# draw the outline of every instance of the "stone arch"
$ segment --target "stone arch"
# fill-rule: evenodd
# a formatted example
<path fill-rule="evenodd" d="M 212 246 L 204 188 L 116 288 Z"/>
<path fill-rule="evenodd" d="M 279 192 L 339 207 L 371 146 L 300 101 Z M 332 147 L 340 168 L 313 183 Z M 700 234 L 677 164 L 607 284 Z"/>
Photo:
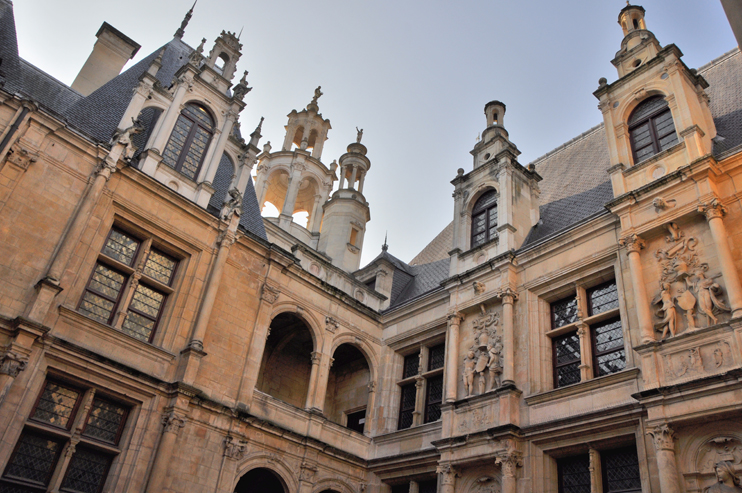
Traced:
<path fill-rule="evenodd" d="M 237 470 L 231 491 L 234 491 L 242 478 L 251 471 L 258 469 L 265 469 L 275 474 L 284 487 L 286 493 L 293 493 L 298 491 L 299 484 L 293 473 L 293 469 L 279 457 L 273 454 L 267 454 L 263 452 L 250 456 L 242 463 L 238 466 Z"/>
<path fill-rule="evenodd" d="M 263 184 L 263 190 L 258 191 L 259 209 L 263 210 L 266 202 L 269 202 L 275 206 L 280 214 L 288 191 L 288 183 L 290 175 L 290 171 L 287 166 L 277 165 L 271 169 Z"/>
<path fill-rule="evenodd" d="M 311 311 L 306 309 L 291 301 L 285 301 L 274 304 L 273 310 L 271 314 L 271 320 L 283 313 L 292 313 L 301 318 L 307 325 L 312 335 L 314 351 L 318 351 L 321 346 L 323 339 L 322 325 L 316 315 Z"/>
<path fill-rule="evenodd" d="M 338 493 L 354 493 L 356 490 L 351 485 L 344 481 L 336 478 L 323 478 L 316 482 L 312 490 L 312 493 L 323 493 L 328 490 Z"/>
<path fill-rule="evenodd" d="M 350 344 L 354 346 L 365 356 L 371 372 L 371 381 L 376 381 L 378 377 L 378 364 L 376 356 L 372 348 L 368 342 L 352 334 L 345 333 L 347 334 L 340 334 L 333 339 L 331 351 L 333 354 L 338 347 L 343 344 Z"/>
<path fill-rule="evenodd" d="M 489 180 L 478 185 L 466 200 L 465 203 L 464 210 L 470 215 L 478 199 L 485 193 L 493 189 L 494 189 L 497 195 L 500 196 L 499 183 L 493 180 Z"/>
<path fill-rule="evenodd" d="M 307 404 L 314 359 L 321 341 L 315 333 L 304 311 L 298 312 L 295 307 L 288 304 L 278 308 L 276 315 L 272 317 L 256 385 L 257 390 L 298 408 L 305 408 Z"/>
<path fill-rule="evenodd" d="M 670 95 L 662 88 L 654 84 L 650 84 L 642 89 L 643 93 L 640 98 L 632 97 L 629 99 L 620 112 L 619 123 L 627 124 L 628 121 L 636 107 L 649 98 L 657 96 L 661 96 L 667 99 Z M 673 111 L 673 120 L 677 119 L 675 114 Z"/>
<path fill-rule="evenodd" d="M 300 148 L 301 146 L 301 141 L 302 141 L 305 130 L 305 129 L 304 125 L 299 125 L 296 129 L 292 140 L 292 144 L 293 144 Z"/>
<path fill-rule="evenodd" d="M 331 354 L 333 363 L 327 376 L 327 384 L 323 409 L 324 413 L 330 421 L 353 430 L 359 433 L 364 433 L 371 430 L 366 426 L 372 417 L 372 397 L 370 393 L 370 386 L 374 379 L 372 362 L 355 339 L 336 345 Z"/>
<path fill-rule="evenodd" d="M 214 127 L 213 127 L 215 135 L 217 129 L 221 129 L 223 125 L 223 119 L 218 111 L 215 111 L 213 107 L 203 99 L 195 98 L 183 102 L 181 106 L 181 112 L 184 107 L 188 105 L 194 105 L 199 106 L 206 110 L 206 111 L 214 122 Z"/>
<path fill-rule="evenodd" d="M 148 148 L 154 135 L 156 126 L 161 123 L 161 118 L 166 108 L 152 104 L 142 108 L 137 118 L 144 127 L 144 131 L 133 135 L 131 139 L 133 144 L 137 149 L 132 158 L 132 162 L 135 166 L 137 164 L 143 151 Z"/>
<path fill-rule="evenodd" d="M 688 428 L 687 443 L 681 450 L 679 461 L 682 466 L 683 472 L 712 475 L 711 465 L 719 460 L 728 460 L 734 457 L 735 469 L 742 470 L 742 425 L 737 421 L 728 420 L 708 424 L 698 427 Z"/>
<path fill-rule="evenodd" d="M 307 221 L 306 226 L 308 226 L 309 220 L 314 213 L 316 207 L 320 207 L 323 205 L 316 202 L 315 197 L 320 194 L 320 186 L 321 180 L 318 180 L 313 173 L 304 172 L 301 176 L 301 183 L 297 195 L 292 216 L 300 212 L 307 212 Z"/>

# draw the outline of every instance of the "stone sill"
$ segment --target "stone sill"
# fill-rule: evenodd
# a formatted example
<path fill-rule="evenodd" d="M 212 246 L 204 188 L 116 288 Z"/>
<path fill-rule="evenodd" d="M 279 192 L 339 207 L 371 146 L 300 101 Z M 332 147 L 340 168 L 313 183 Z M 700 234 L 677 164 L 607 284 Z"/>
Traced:
<path fill-rule="evenodd" d="M 622 172 L 625 177 L 627 177 L 641 170 L 645 169 L 649 166 L 670 156 L 679 150 L 685 147 L 685 141 L 681 139 L 678 143 L 670 148 L 660 152 L 645 160 L 635 164 Z"/>
<path fill-rule="evenodd" d="M 578 394 L 591 391 L 635 379 L 640 375 L 640 368 L 630 368 L 613 374 L 595 378 L 568 386 L 559 388 L 528 396 L 524 399 L 528 406 L 543 403 Z"/>
<path fill-rule="evenodd" d="M 440 432 L 442 427 L 442 423 L 439 419 L 438 421 L 415 426 L 402 430 L 398 430 L 384 434 L 378 435 L 372 437 L 374 441 L 379 444 L 386 443 L 398 440 L 405 440 L 415 436 L 437 431 Z"/>
<path fill-rule="evenodd" d="M 449 407 L 454 409 L 454 411 L 459 412 L 458 410 L 462 408 L 467 408 L 482 401 L 495 400 L 508 393 L 513 392 L 519 394 L 523 393 L 513 385 L 503 385 L 503 386 L 481 394 L 464 397 L 454 402 L 444 403 L 441 407 L 442 411 L 446 411 Z"/>
<path fill-rule="evenodd" d="M 59 312 L 61 317 L 69 322 L 81 325 L 106 338 L 112 338 L 116 339 L 125 346 L 133 346 L 132 349 L 141 351 L 149 355 L 151 359 L 173 361 L 176 357 L 176 355 L 162 348 L 147 342 L 142 341 L 110 326 L 89 318 L 66 306 L 59 306 Z"/>

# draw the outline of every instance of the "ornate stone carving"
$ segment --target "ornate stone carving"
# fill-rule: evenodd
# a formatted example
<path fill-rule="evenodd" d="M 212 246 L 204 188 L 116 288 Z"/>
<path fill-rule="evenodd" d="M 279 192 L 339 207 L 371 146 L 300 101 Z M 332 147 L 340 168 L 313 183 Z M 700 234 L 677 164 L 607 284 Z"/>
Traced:
<path fill-rule="evenodd" d="M 269 284 L 265 283 L 262 288 L 261 293 L 261 299 L 264 300 L 270 304 L 273 304 L 278 298 L 280 294 L 280 290 L 269 285 Z"/>
<path fill-rule="evenodd" d="M 246 78 L 248 74 L 248 71 L 244 71 L 243 77 L 240 80 L 238 84 L 234 87 L 233 92 L 233 97 L 238 100 L 242 101 L 247 93 L 249 93 L 253 88 L 248 87 Z"/>
<path fill-rule="evenodd" d="M 517 293 L 510 287 L 505 287 L 497 290 L 496 294 L 497 298 L 501 299 L 505 303 L 512 303 L 518 299 Z"/>
<path fill-rule="evenodd" d="M 217 245 L 220 247 L 228 248 L 232 246 L 236 241 L 236 237 L 235 233 L 229 230 L 224 230 L 220 232 L 217 238 Z"/>
<path fill-rule="evenodd" d="M 442 475 L 441 480 L 442 485 L 454 485 L 456 477 L 460 477 L 460 473 L 455 467 L 450 464 L 444 464 L 438 466 L 436 472 Z"/>
<path fill-rule="evenodd" d="M 38 153 L 32 151 L 23 146 L 20 141 L 16 141 L 11 147 L 6 157 L 7 162 L 9 162 L 24 170 L 28 169 L 29 166 L 38 160 Z"/>
<path fill-rule="evenodd" d="M 131 139 L 133 135 L 141 133 L 146 129 L 139 119 L 136 120 L 132 118 L 132 125 L 124 130 L 117 130 L 112 138 L 111 143 L 112 147 L 118 144 L 124 145 L 125 149 L 122 155 L 125 162 L 130 162 L 137 149 L 134 145 Z"/>
<path fill-rule="evenodd" d="M 483 294 L 486 290 L 486 286 L 483 282 L 474 281 L 473 283 L 473 287 L 475 294 L 476 295 Z"/>
<path fill-rule="evenodd" d="M 300 466 L 300 481 L 313 482 L 315 476 L 318 470 L 317 466 L 311 463 L 307 462 L 302 462 Z"/>
<path fill-rule="evenodd" d="M 318 98 L 319 99 L 323 94 L 321 91 L 321 86 L 319 86 L 315 89 L 314 93 L 314 97 L 312 99 L 310 104 L 317 105 Z"/>
<path fill-rule="evenodd" d="M 676 206 L 676 199 L 663 199 L 662 197 L 658 197 L 653 200 L 653 205 L 655 208 L 656 212 L 658 212 L 672 208 Z"/>
<path fill-rule="evenodd" d="M 627 248 L 627 254 L 637 253 L 644 248 L 646 244 L 642 238 L 635 234 L 631 234 L 619 240 L 619 246 Z"/>
<path fill-rule="evenodd" d="M 708 220 L 723 217 L 727 212 L 727 208 L 717 199 L 715 198 L 708 202 L 703 203 L 698 206 L 698 211 L 704 214 Z"/>
<path fill-rule="evenodd" d="M 325 322 L 326 326 L 325 325 L 326 330 L 332 333 L 335 333 L 339 326 L 339 324 L 337 320 L 330 316 L 326 316 Z"/>
<path fill-rule="evenodd" d="M 163 414 L 162 419 L 162 423 L 164 427 L 164 433 L 173 433 L 178 434 L 181 428 L 185 427 L 185 420 L 173 412 Z"/>
<path fill-rule="evenodd" d="M 495 463 L 501 466 L 503 477 L 515 478 L 517 467 L 521 467 L 523 464 L 523 453 L 517 450 L 515 444 L 512 440 L 506 440 L 505 449 L 497 453 Z"/>
<path fill-rule="evenodd" d="M 668 354 L 663 354 L 663 364 L 666 377 L 671 380 L 705 375 L 718 372 L 734 365 L 730 342 L 723 340 L 700 345 Z"/>
<path fill-rule="evenodd" d="M 742 488 L 740 480 L 736 475 L 732 463 L 727 461 L 720 461 L 714 465 L 714 474 L 715 472 L 717 482 L 713 485 L 705 489 L 703 493 L 742 493 Z"/>
<path fill-rule="evenodd" d="M 13 349 L 7 349 L 0 353 L 0 374 L 6 374 L 15 379 L 27 366 L 28 362 L 28 357 L 12 350 Z"/>
<path fill-rule="evenodd" d="M 661 268 L 660 291 L 651 303 L 661 305 L 655 314 L 661 321 L 655 325 L 655 330 L 662 331 L 663 340 L 668 334 L 674 337 L 677 333 L 677 308 L 684 310 L 688 330 L 696 330 L 696 305 L 706 317 L 708 326 L 719 322 L 713 310 L 726 311 L 730 310 L 718 296 L 722 288 L 711 279 L 706 278 L 705 273 L 708 269 L 708 264 L 702 263 L 695 249 L 698 242 L 694 237 L 686 237 L 675 223 L 670 223 L 666 226 L 670 234 L 666 238 L 668 248 L 656 250 L 655 255 Z"/>
<path fill-rule="evenodd" d="M 484 476 L 475 480 L 470 488 L 469 493 L 501 493 L 501 485 L 499 481 L 492 477 L 488 476 Z"/>
<path fill-rule="evenodd" d="M 359 143 L 361 143 L 362 135 L 363 137 L 363 129 L 358 129 L 358 127 L 356 127 L 357 133 L 357 138 L 356 142 Z"/>
<path fill-rule="evenodd" d="M 475 376 L 478 376 L 478 393 L 481 394 L 499 387 L 499 376 L 502 372 L 502 352 L 503 348 L 502 337 L 498 335 L 497 328 L 499 324 L 499 315 L 492 310 L 487 311 L 482 303 L 480 307 L 481 313 L 474 320 L 472 325 L 474 332 L 474 343 L 470 348 L 464 360 L 464 368 L 463 379 L 467 397 L 473 395 Z M 487 372 L 490 377 L 488 386 L 486 382 Z"/>
<path fill-rule="evenodd" d="M 728 436 L 721 436 L 712 439 L 700 448 L 696 465 L 699 472 L 704 473 L 709 473 L 714 472 L 715 465 L 720 462 L 727 462 L 738 467 L 742 462 L 742 443 L 739 439 Z"/>
<path fill-rule="evenodd" d="M 655 450 L 667 450 L 674 451 L 675 433 L 668 424 L 663 424 L 647 430 L 647 434 L 652 436 L 654 441 Z"/>
<path fill-rule="evenodd" d="M 224 202 L 222 209 L 221 215 L 223 220 L 227 221 L 233 213 L 238 213 L 236 214 L 241 215 L 242 211 L 242 205 L 243 199 L 242 194 L 237 188 L 233 188 L 228 191 L 229 199 Z"/>
<path fill-rule="evenodd" d="M 227 436 L 224 440 L 224 456 L 230 459 L 235 460 L 241 460 L 246 455 L 248 442 L 244 440 L 236 440 L 231 436 Z"/>

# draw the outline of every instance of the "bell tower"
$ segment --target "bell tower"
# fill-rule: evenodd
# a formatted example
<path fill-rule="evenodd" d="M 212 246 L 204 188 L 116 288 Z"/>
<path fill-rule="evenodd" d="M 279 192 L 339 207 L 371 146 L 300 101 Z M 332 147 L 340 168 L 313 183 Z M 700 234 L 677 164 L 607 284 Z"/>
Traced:
<path fill-rule="evenodd" d="M 366 155 L 368 150 L 361 142 L 363 130 L 358 130 L 357 141 L 348 145 L 347 152 L 340 157 L 340 179 L 339 188 L 323 206 L 324 215 L 318 249 L 331 257 L 334 265 L 348 272 L 353 272 L 359 269 L 366 223 L 370 220 L 370 212 L 369 205 L 362 193 L 365 177 L 371 165 L 370 161 Z"/>

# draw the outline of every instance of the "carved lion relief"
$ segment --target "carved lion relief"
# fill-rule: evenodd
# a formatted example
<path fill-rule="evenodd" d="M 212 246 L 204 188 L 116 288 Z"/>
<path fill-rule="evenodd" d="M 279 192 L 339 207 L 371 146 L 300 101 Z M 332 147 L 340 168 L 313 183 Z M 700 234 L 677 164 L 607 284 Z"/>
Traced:
<path fill-rule="evenodd" d="M 666 237 L 667 247 L 654 252 L 661 270 L 659 285 L 659 294 L 654 298 L 653 303 L 660 306 L 656 313 L 659 322 L 655 324 L 655 330 L 662 332 L 662 338 L 678 334 L 678 310 L 682 310 L 688 331 L 697 330 L 696 318 L 698 311 L 706 318 L 706 327 L 718 323 L 716 312 L 730 310 L 721 297 L 721 287 L 712 279 L 706 277 L 709 266 L 701 261 L 696 251 L 697 239 L 693 237 L 686 237 L 676 223 L 670 223 L 666 225 L 670 234 Z"/>

